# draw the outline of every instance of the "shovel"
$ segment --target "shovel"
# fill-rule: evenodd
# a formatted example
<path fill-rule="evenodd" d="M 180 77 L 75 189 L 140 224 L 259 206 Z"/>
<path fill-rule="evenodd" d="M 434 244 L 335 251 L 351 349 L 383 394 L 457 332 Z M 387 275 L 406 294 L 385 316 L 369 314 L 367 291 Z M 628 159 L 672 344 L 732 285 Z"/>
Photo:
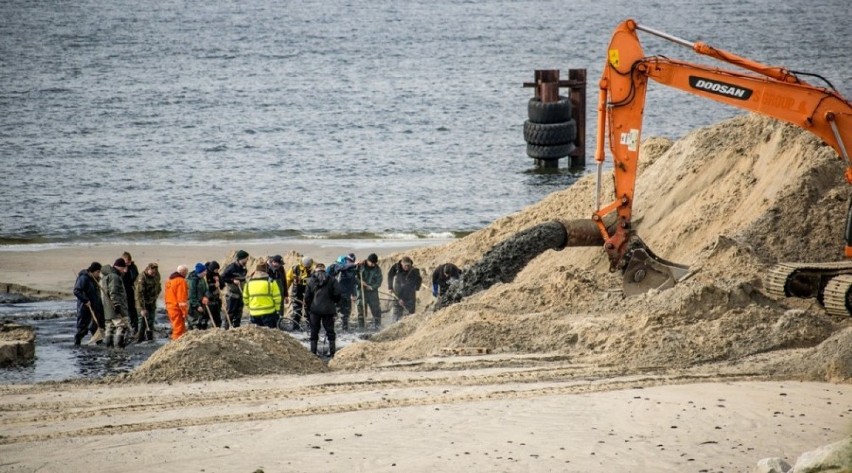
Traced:
<path fill-rule="evenodd" d="M 227 310 L 224 311 L 226 319 L 228 323 L 228 325 L 227 329 L 233 329 L 235 328 L 232 323 L 229 313 L 228 314 Z"/>
<path fill-rule="evenodd" d="M 209 318 L 211 326 L 211 328 L 217 328 L 213 317 L 208 305 L 204 305 L 205 308 Z"/>
<path fill-rule="evenodd" d="M 89 340 L 88 345 L 94 344 L 104 339 L 103 331 L 93 310 L 89 304 L 87 306 L 92 316 L 93 320 L 97 327 L 96 331 Z"/>
<path fill-rule="evenodd" d="M 148 342 L 153 342 L 153 332 L 149 324 L 147 315 L 145 315 L 141 317 L 143 318 L 146 329 L 145 335 Z"/>

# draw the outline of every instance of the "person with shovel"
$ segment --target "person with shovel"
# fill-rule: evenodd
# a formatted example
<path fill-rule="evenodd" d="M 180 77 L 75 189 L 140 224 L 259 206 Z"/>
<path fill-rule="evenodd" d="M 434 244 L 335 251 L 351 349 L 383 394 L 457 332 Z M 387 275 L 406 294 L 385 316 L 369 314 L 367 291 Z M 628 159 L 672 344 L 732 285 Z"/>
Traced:
<path fill-rule="evenodd" d="M 393 316 L 395 322 L 400 320 L 403 316 L 403 310 L 409 315 L 415 313 L 416 303 L 416 294 L 422 283 L 422 278 L 418 268 L 413 267 L 413 262 L 411 258 L 407 256 L 403 256 L 400 260 L 391 267 L 388 272 L 388 288 L 397 300 L 397 303 L 393 305 Z"/>
<path fill-rule="evenodd" d="M 102 264 L 93 261 L 88 268 L 81 270 L 78 274 L 73 291 L 77 301 L 77 308 L 76 331 L 74 338 L 74 345 L 79 346 L 86 333 L 91 332 L 92 340 L 96 341 L 96 334 L 101 340 L 103 336 L 101 328 L 103 324 L 103 307 L 98 284 L 101 274 Z"/>
<path fill-rule="evenodd" d="M 137 343 L 143 341 L 154 341 L 153 329 L 154 329 L 157 300 L 161 291 L 160 276 L 157 263 L 149 263 L 136 280 L 134 289 L 135 295 L 135 299 L 140 317 L 136 339 Z"/>
<path fill-rule="evenodd" d="M 361 330 L 365 329 L 365 321 L 367 306 L 369 308 L 373 318 L 373 329 L 377 331 L 381 329 L 381 316 L 382 316 L 378 291 L 382 284 L 383 280 L 382 272 L 378 265 L 378 257 L 374 252 L 367 257 L 366 261 L 359 264 L 357 276 L 358 277 L 357 294 L 358 325 Z"/>
<path fill-rule="evenodd" d="M 100 280 L 100 287 L 103 300 L 105 324 L 104 344 L 108 347 L 115 346 L 122 348 L 126 345 L 125 334 L 129 329 L 129 314 L 127 296 L 122 278 L 127 269 L 127 264 L 123 258 L 117 258 L 112 266 L 107 265 L 102 267 L 102 276 Z"/>

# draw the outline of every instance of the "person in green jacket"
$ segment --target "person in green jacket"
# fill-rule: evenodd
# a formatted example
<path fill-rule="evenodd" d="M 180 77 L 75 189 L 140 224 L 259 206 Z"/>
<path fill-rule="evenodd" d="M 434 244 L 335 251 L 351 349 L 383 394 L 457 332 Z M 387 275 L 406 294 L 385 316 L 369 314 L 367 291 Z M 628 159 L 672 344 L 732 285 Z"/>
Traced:
<path fill-rule="evenodd" d="M 381 327 L 381 319 L 382 315 L 381 310 L 378 291 L 382 284 L 383 280 L 382 272 L 378 265 L 378 258 L 376 254 L 372 253 L 367 257 L 366 261 L 359 264 L 356 275 L 358 283 L 356 285 L 357 296 L 358 328 L 362 330 L 365 329 L 366 306 L 369 308 L 373 318 L 373 328 L 378 331 Z"/>
<path fill-rule="evenodd" d="M 157 300 L 161 292 L 161 282 L 157 263 L 150 263 L 140 274 L 135 283 L 135 299 L 140 317 L 136 340 L 138 342 L 145 340 L 153 341 L 154 337 L 154 326 Z"/>
<path fill-rule="evenodd" d="M 251 321 L 255 325 L 271 328 L 277 328 L 282 299 L 281 291 L 277 283 L 269 280 L 268 268 L 266 263 L 259 263 L 249 279 L 245 283 L 242 291 L 244 305 L 248 307 Z"/>
<path fill-rule="evenodd" d="M 104 265 L 101 272 L 101 279 L 99 283 L 103 302 L 105 323 L 104 345 L 108 347 L 115 345 L 122 348 L 126 345 L 125 332 L 129 331 L 129 316 L 127 296 L 121 275 L 126 271 L 127 266 L 124 259 L 118 258 L 112 266 Z"/>
<path fill-rule="evenodd" d="M 206 279 L 206 273 L 207 269 L 205 263 L 197 263 L 194 270 L 187 276 L 189 308 L 188 317 L 189 330 L 206 330 L 208 327 L 209 317 L 207 311 L 208 297 L 207 299 L 208 285 Z"/>

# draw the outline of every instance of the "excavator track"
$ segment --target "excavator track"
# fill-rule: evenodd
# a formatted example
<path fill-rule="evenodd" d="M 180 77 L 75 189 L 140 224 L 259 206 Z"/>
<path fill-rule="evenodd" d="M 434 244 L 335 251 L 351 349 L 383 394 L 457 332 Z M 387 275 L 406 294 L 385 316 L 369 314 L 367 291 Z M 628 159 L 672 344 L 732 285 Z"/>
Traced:
<path fill-rule="evenodd" d="M 844 274 L 831 279 L 827 285 L 824 294 L 824 305 L 828 314 L 838 316 L 850 316 L 850 292 L 850 288 L 852 288 L 852 274 Z"/>
<path fill-rule="evenodd" d="M 779 263 L 770 269 L 765 279 L 767 291 L 771 294 L 780 297 L 796 297 L 807 298 L 814 297 L 824 306 L 828 314 L 836 316 L 851 316 L 852 298 L 850 292 L 852 288 L 852 262 L 831 262 L 829 263 Z"/>

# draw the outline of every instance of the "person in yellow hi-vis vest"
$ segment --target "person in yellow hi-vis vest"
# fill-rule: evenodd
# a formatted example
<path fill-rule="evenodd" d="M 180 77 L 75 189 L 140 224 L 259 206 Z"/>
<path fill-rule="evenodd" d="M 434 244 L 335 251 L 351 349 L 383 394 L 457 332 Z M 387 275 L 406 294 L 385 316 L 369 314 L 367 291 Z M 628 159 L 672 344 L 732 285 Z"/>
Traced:
<path fill-rule="evenodd" d="M 267 263 L 259 263 L 243 288 L 242 293 L 244 305 L 249 309 L 251 322 L 256 325 L 272 328 L 277 328 L 282 299 L 281 291 L 277 283 L 269 280 Z"/>

